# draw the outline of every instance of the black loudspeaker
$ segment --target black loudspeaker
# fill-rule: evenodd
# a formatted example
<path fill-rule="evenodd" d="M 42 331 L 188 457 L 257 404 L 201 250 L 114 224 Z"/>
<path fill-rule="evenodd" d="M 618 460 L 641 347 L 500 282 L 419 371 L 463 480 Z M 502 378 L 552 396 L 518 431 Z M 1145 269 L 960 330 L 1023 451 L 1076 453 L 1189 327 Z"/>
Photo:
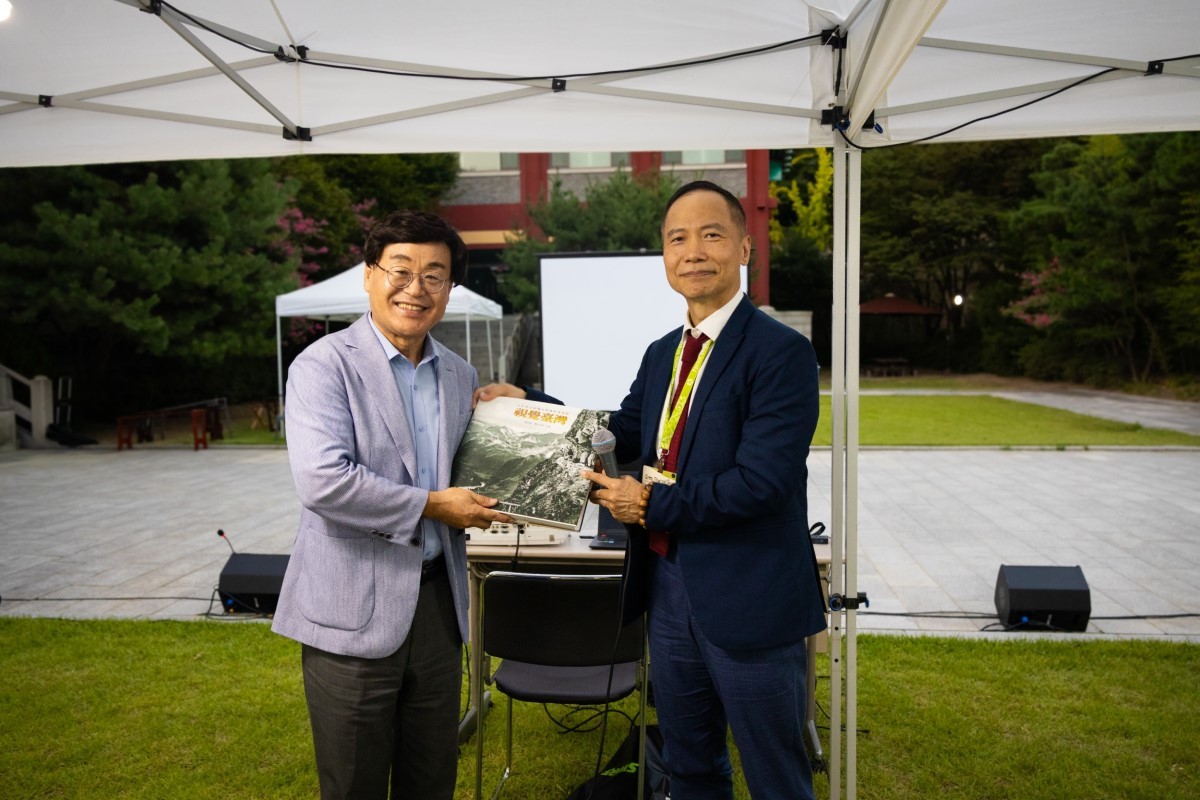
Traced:
<path fill-rule="evenodd" d="M 1080 566 L 1019 566 L 1001 565 L 995 589 L 995 603 L 1000 622 L 1009 626 L 1031 623 L 1044 625 L 1063 630 L 1081 632 L 1086 630 L 1091 613 L 1090 590 Z"/>
<path fill-rule="evenodd" d="M 269 614 L 275 611 L 289 559 L 288 555 L 233 553 L 229 558 L 221 572 L 218 585 L 218 593 L 224 610 L 228 613 L 246 613 Z"/>

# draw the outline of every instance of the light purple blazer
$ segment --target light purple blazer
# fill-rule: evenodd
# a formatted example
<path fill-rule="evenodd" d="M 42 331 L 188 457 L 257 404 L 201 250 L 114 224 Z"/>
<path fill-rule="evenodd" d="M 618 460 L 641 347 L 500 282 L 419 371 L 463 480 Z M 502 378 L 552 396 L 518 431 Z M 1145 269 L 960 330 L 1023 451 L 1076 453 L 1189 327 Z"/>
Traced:
<path fill-rule="evenodd" d="M 385 657 L 399 648 L 409 633 L 418 597 L 423 550 L 420 521 L 428 492 L 415 487 L 416 451 L 392 370 L 365 314 L 348 329 L 329 335 L 309 346 L 291 365 L 287 384 L 286 429 L 290 465 L 303 510 L 272 627 L 274 632 L 332 653 L 371 658 Z M 479 380 L 473 366 L 429 337 L 439 358 L 437 371 L 440 405 L 437 488 L 448 487 L 454 454 L 472 414 L 471 399 Z M 462 639 L 467 640 L 467 570 L 464 531 L 439 524 Z"/>

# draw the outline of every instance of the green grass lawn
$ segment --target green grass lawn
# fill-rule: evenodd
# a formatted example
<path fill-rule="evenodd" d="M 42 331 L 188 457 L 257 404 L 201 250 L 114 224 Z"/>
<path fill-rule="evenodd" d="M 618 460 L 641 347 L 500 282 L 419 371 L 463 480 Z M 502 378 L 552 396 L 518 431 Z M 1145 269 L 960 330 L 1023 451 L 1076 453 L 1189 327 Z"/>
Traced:
<path fill-rule="evenodd" d="M 1028 446 L 1049 448 L 1072 446 L 1200 446 L 1200 437 L 1162 429 L 1145 428 L 1138 424 L 1112 421 L 1061 410 L 984 395 L 869 395 L 860 397 L 860 444 L 870 446 Z M 270 431 L 242 425 L 226 430 L 225 439 L 210 443 L 214 447 L 235 444 L 284 445 L 282 437 Z M 820 418 L 813 444 L 820 446 L 829 446 L 831 426 L 830 398 L 822 395 Z M 191 446 L 189 433 L 173 437 L 171 443 Z"/>
<path fill-rule="evenodd" d="M 1047 447 L 1082 446 L 1158 446 L 1169 445 L 1200 446 L 1200 436 L 1101 419 L 1052 408 L 983 395 L 869 395 L 860 397 L 860 444 L 871 446 L 1034 446 Z M 813 444 L 829 446 L 831 438 L 830 398 L 822 395 L 820 417 Z"/>
<path fill-rule="evenodd" d="M 223 439 L 210 441 L 210 446 L 217 447 L 230 444 L 245 445 L 270 445 L 281 446 L 285 445 L 283 434 L 260 428 L 255 430 L 243 425 L 234 428 L 225 430 Z M 191 444 L 190 438 L 181 443 Z"/>
<path fill-rule="evenodd" d="M 1066 634 L 1061 640 L 1039 642 L 860 636 L 858 796 L 867 800 L 913 800 L 934 797 L 1039 800 L 1167 799 L 1200 797 L 1200 646 L 1162 642 L 1073 640 Z M 0 798 L 301 798 L 318 796 L 296 644 L 255 623 L 103 621 L 0 618 Z M 592 773 L 599 732 L 558 734 L 540 706 L 517 704 L 514 775 L 504 793 L 509 798 L 560 799 Z M 487 728 L 486 792 L 494 785 L 502 760 L 503 700 L 499 701 Z M 457 799 L 474 796 L 474 743 L 462 750 Z M 605 754 L 612 752 L 628 727 L 618 719 L 611 729 Z M 828 682 L 823 676 L 817 694 L 827 706 Z M 818 797 L 828 796 L 828 782 L 818 775 Z M 739 781 L 738 800 L 749 797 Z"/>
<path fill-rule="evenodd" d="M 984 395 L 949 394 L 945 395 L 860 395 L 860 444 L 867 446 L 989 446 L 993 447 L 1182 446 L 1200 447 L 1200 436 L 1091 417 L 1061 410 Z M 899 378 L 862 379 L 862 389 L 915 389 L 981 392 L 1030 388 L 1024 383 L 988 375 L 930 375 Z M 231 424 L 225 429 L 225 439 L 211 442 L 211 446 L 239 445 L 286 446 L 282 435 L 261 427 L 252 429 L 252 406 L 233 406 Z M 813 444 L 829 446 L 831 429 L 830 398 L 822 395 L 820 418 Z M 190 447 L 192 443 L 190 428 L 180 423 L 161 444 Z M 109 427 L 98 427 L 86 431 L 106 444 L 116 444 Z M 1032 389 L 1053 390 L 1056 384 L 1033 384 Z"/>

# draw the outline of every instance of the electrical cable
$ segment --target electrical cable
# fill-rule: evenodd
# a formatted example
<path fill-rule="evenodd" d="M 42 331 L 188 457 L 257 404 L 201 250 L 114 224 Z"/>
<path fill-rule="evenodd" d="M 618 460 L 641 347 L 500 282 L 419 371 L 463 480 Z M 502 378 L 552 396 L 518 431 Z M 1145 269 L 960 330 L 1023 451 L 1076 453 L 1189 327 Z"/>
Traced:
<path fill-rule="evenodd" d="M 995 622 L 981 628 L 979 632 L 996 631 L 1033 630 L 1054 632 L 1059 633 L 1068 632 L 1068 630 L 1051 624 L 1047 622 L 1043 622 L 1036 620 L 1025 620 L 1010 625 L 1002 622 Z"/>
<path fill-rule="evenodd" d="M 844 46 L 838 48 L 838 55 L 833 95 L 836 99 L 840 95 L 843 72 L 843 63 L 845 50 Z"/>
<path fill-rule="evenodd" d="M 182 596 L 94 597 L 46 597 L 32 598 L 16 597 L 0 598 L 0 602 L 60 602 L 147 601 L 160 600 L 203 601 L 208 598 L 209 605 L 205 612 L 200 612 L 197 616 L 210 619 L 218 619 L 228 621 L 243 621 L 249 619 L 268 619 L 272 616 L 246 604 L 235 597 L 230 597 L 233 602 L 243 607 L 246 614 L 239 613 L 233 617 L 229 612 L 213 613 L 212 609 L 219 591 L 215 587 L 212 594 L 209 598 L 190 596 Z"/>
<path fill-rule="evenodd" d="M 844 130 L 836 124 L 833 126 L 846 144 L 858 150 L 863 151 L 913 145 L 933 140 L 939 138 L 976 123 L 1008 114 L 1026 107 L 1042 102 L 1066 91 L 1110 73 L 1119 71 L 1115 66 L 1090 75 L 1042 96 L 994 113 L 975 118 L 943 131 L 923 137 L 909 141 L 869 146 L 862 146 L 850 140 L 846 135 Z"/>
<path fill-rule="evenodd" d="M 524 527 L 524 523 L 516 523 L 516 530 L 517 532 L 516 541 L 510 565 L 510 570 L 515 572 L 519 571 L 518 566 L 519 554 Z"/>
<path fill-rule="evenodd" d="M 227 611 L 222 604 L 222 613 L 216 615 L 212 611 L 212 606 L 219 594 L 219 587 L 214 587 L 213 592 L 209 599 L 209 607 L 201 616 L 208 619 L 235 620 L 243 620 L 248 618 L 244 616 L 231 616 L 231 614 L 240 614 L 240 611 L 234 611 L 232 605 Z M 269 619 L 271 615 L 249 605 L 234 595 L 229 595 L 230 604 L 241 606 L 251 619 Z"/>
<path fill-rule="evenodd" d="M 1155 63 L 1163 63 L 1163 64 L 1172 62 L 1196 59 L 1200 58 L 1200 53 L 1187 55 L 1154 60 Z"/>
<path fill-rule="evenodd" d="M 339 64 L 302 58 L 297 63 L 320 67 L 376 74 L 473 82 L 477 81 L 496 82 L 523 82 L 558 79 L 615 76 L 634 73 L 655 72 L 720 62 L 769 52 L 790 46 L 820 39 L 820 33 L 728 54 L 692 59 L 661 66 L 639 67 L 583 72 L 565 72 L 557 74 L 520 76 L 462 76 L 392 70 L 348 64 Z M 164 1 L 162 5 L 188 20 L 197 27 L 255 52 L 276 56 L 286 61 L 297 61 L 282 55 L 282 50 L 271 51 L 240 41 L 210 27 L 186 12 Z"/>
<path fill-rule="evenodd" d="M 859 610 L 858 615 L 906 617 L 921 617 L 955 619 L 995 618 L 997 613 L 949 611 L 894 612 L 893 612 Z"/>
<path fill-rule="evenodd" d="M 610 659 L 601 726 L 601 732 L 593 778 L 598 777 L 602 769 L 605 742 L 607 731 L 607 722 L 610 703 L 611 689 L 615 671 L 615 664 L 623 627 L 625 591 L 618 590 L 617 627 Z M 588 795 L 586 800 L 591 800 L 596 783 L 593 779 L 589 787 Z M 645 779 L 639 770 L 639 780 Z M 645 691 L 644 684 L 640 690 Z"/>
<path fill-rule="evenodd" d="M 998 616 L 993 612 L 930 611 L 910 612 L 893 612 L 865 610 L 857 612 L 859 616 L 881 616 L 956 619 L 989 619 Z M 1091 620 L 1142 620 L 1188 618 L 1200 617 L 1200 612 L 1181 612 L 1166 614 L 1144 614 L 1105 616 L 1090 616 Z"/>
<path fill-rule="evenodd" d="M 131 597 L 119 597 L 115 596 L 103 597 L 37 597 L 33 598 L 17 597 L 0 597 L 0 601 L 13 602 L 54 602 L 77 601 L 135 601 L 158 600 L 190 600 L 203 601 L 210 598 L 186 596 L 153 596 Z"/>
<path fill-rule="evenodd" d="M 281 60 L 319 67 L 375 74 L 472 82 L 522 83 L 546 80 L 563 80 L 567 78 L 610 77 L 636 73 L 653 73 L 673 69 L 716 63 L 769 52 L 791 46 L 821 39 L 823 34 L 819 33 L 733 53 L 681 61 L 669 65 L 538 75 L 516 76 L 471 76 L 449 75 L 368 67 L 350 64 L 339 64 L 305 58 L 296 59 L 285 55 L 282 48 L 272 51 L 239 40 L 211 27 L 195 17 L 164 0 L 161 4 L 201 29 L 254 52 L 275 56 Z M 835 123 L 833 127 L 848 146 L 862 151 L 912 145 L 935 140 L 976 123 L 1002 116 L 1049 99 L 1068 90 L 1120 69 L 1112 67 L 1087 76 L 1045 95 L 997 112 L 972 119 L 940 132 L 910 141 L 864 146 L 850 140 L 843 129 Z M 834 88 L 834 97 L 840 94 L 843 75 L 844 47 L 839 47 Z M 1148 63 L 1160 64 L 1197 58 L 1199 54 L 1152 60 Z"/>
<path fill-rule="evenodd" d="M 192 596 L 122 596 L 56 597 L 0 597 L 0 602 L 58 602 L 141 601 L 164 600 L 197 601 L 209 600 L 211 605 L 218 592 L 214 588 L 214 594 L 208 598 Z M 957 619 L 990 619 L 997 615 L 993 612 L 932 611 L 894 612 L 871 610 L 860 610 L 856 612 L 860 616 L 876 616 Z M 1200 617 L 1200 612 L 1179 612 L 1177 613 L 1115 615 L 1092 615 L 1089 619 L 1113 621 L 1127 620 L 1182 619 Z M 257 616 L 268 617 L 260 610 L 240 601 L 235 597 L 231 597 L 232 601 Z M 224 616 L 224 613 L 212 616 Z"/>
<path fill-rule="evenodd" d="M 863 146 L 850 140 L 836 122 L 832 125 L 847 145 L 861 151 L 881 149 L 918 144 L 939 138 L 976 123 L 1004 115 L 1049 99 L 1059 94 L 1112 72 L 1119 71 L 1116 66 L 1084 77 L 1041 97 L 1033 99 L 1007 109 L 973 119 L 943 131 L 910 141 L 868 146 Z M 844 53 L 844 46 L 838 49 L 838 56 L 835 76 L 834 93 L 835 98 L 840 95 Z M 1200 53 L 1163 59 L 1153 59 L 1149 64 L 1159 64 L 1200 58 Z"/>
<path fill-rule="evenodd" d="M 1191 618 L 1200 617 L 1200 613 L 1195 613 L 1185 612 L 1183 613 L 1159 614 L 1129 615 L 1099 616 L 1091 616 L 1090 620 L 1137 620 Z"/>
<path fill-rule="evenodd" d="M 618 591 L 618 602 L 616 624 L 616 633 L 611 654 L 605 695 L 604 714 L 601 727 L 601 735 L 593 777 L 598 777 L 602 768 L 605 740 L 607 732 L 607 713 L 610 707 L 609 697 L 610 697 L 617 655 L 623 630 L 624 610 L 626 595 L 624 590 L 625 574 L 621 575 L 621 587 Z M 642 693 L 647 691 L 648 674 L 641 672 L 642 685 L 638 688 Z M 645 781 L 644 764 L 639 764 L 638 781 Z M 596 784 L 594 779 L 590 785 L 586 800 L 591 800 Z M 640 721 L 640 712 L 637 718 L 631 718 L 622 711 L 621 713 L 631 720 L 631 728 Z M 627 557 L 622 569 L 628 569 L 629 561 Z M 646 647 L 644 628 L 642 646 Z M 644 652 L 640 662 L 645 660 Z"/>
<path fill-rule="evenodd" d="M 821 39 L 823 34 L 819 33 L 730 54 L 687 60 L 664 66 L 639 67 L 585 72 L 566 72 L 548 75 L 512 76 L 460 76 L 375 68 L 349 64 L 338 64 L 305 58 L 295 59 L 285 55 L 282 47 L 272 51 L 244 42 L 212 28 L 197 18 L 164 0 L 161 4 L 201 29 L 254 52 L 275 56 L 282 60 L 326 68 L 377 74 L 461 81 L 481 81 L 505 83 L 514 83 L 571 78 L 604 77 L 635 73 L 656 72 L 720 62 L 770 52 L 778 49 Z M 1043 96 L 1004 110 L 970 120 L 943 131 L 910 141 L 866 146 L 851 141 L 843 129 L 835 123 L 833 127 L 848 145 L 861 151 L 905 146 L 931 141 L 976 123 L 1004 115 L 1049 99 L 1061 93 L 1120 69 L 1112 67 L 1090 75 Z M 844 50 L 844 46 L 838 48 L 834 90 L 835 97 L 840 94 L 843 70 Z M 1200 54 L 1194 54 L 1154 60 L 1148 63 L 1160 64 L 1197 58 Z"/>
<path fill-rule="evenodd" d="M 863 735 L 870 735 L 872 729 L 864 728 L 856 728 L 856 733 Z M 827 725 L 818 725 L 816 726 L 819 730 L 830 731 L 832 726 Z M 845 733 L 847 729 L 843 723 L 840 727 L 841 733 Z"/>
<path fill-rule="evenodd" d="M 581 733 L 593 731 L 600 727 L 600 723 L 590 724 L 608 714 L 617 714 L 623 717 L 633 726 L 637 724 L 636 718 L 621 709 L 587 705 L 573 706 L 565 706 L 570 710 L 560 719 L 552 714 L 548 703 L 543 703 L 542 707 L 547 717 L 559 728 L 558 733 L 563 734 L 579 732 Z M 590 714 L 580 722 L 568 722 L 575 714 L 581 714 L 586 712 Z"/>
<path fill-rule="evenodd" d="M 472 671 L 471 666 L 471 652 L 470 642 L 464 643 L 465 663 L 466 685 L 470 688 Z M 460 717 L 460 729 L 471 709 L 471 703 L 475 700 L 474 696 L 469 696 L 464 706 L 462 715 Z M 483 717 L 483 710 L 476 709 L 477 716 Z"/>
<path fill-rule="evenodd" d="M 817 39 L 819 35 L 813 35 L 726 55 L 693 59 L 661 66 L 625 68 L 584 72 L 568 72 L 552 75 L 508 76 L 464 76 L 390 70 L 349 64 L 339 64 L 304 58 L 298 62 L 316 67 L 397 76 L 475 82 L 521 83 L 546 80 L 561 80 L 566 78 L 613 77 L 626 74 L 650 73 L 721 62 L 763 53 Z"/>
<path fill-rule="evenodd" d="M 278 51 L 267 50 L 241 41 L 217 30 L 210 27 L 195 17 L 164 0 L 161 5 L 167 8 L 191 22 L 195 26 L 215 35 L 232 43 L 258 53 L 267 55 L 278 56 Z"/>

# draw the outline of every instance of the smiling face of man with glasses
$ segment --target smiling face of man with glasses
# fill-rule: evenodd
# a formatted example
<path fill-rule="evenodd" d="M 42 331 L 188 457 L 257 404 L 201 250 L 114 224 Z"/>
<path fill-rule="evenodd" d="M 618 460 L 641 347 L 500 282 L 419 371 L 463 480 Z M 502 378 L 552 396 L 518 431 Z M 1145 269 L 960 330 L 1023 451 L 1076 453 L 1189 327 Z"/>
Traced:
<path fill-rule="evenodd" d="M 368 263 L 364 274 L 364 287 L 368 293 L 373 323 L 413 365 L 421 361 L 426 334 L 444 315 L 449 299 L 451 283 L 451 249 L 444 243 L 401 243 L 387 244 L 376 264 Z"/>

